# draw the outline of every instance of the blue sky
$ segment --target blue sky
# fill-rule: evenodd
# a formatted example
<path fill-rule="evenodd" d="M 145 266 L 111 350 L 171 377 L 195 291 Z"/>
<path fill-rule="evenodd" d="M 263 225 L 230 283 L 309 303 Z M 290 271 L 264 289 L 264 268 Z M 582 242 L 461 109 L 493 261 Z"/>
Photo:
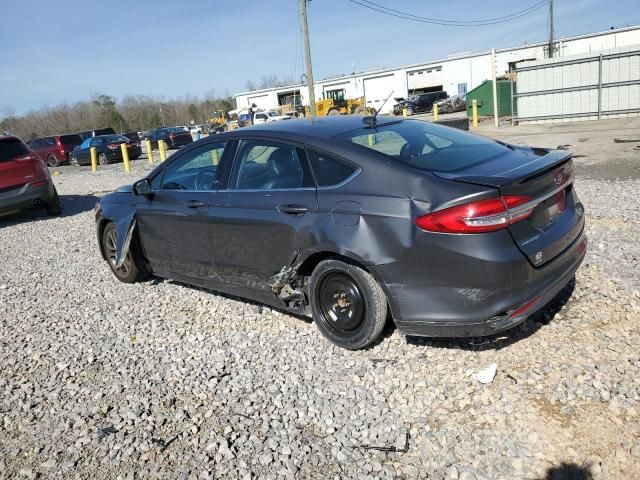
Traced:
<path fill-rule="evenodd" d="M 93 93 L 104 93 L 120 98 L 126 94 L 144 94 L 174 98 L 188 94 L 200 96 L 213 89 L 219 95 L 244 91 L 248 80 L 258 81 L 266 74 L 298 78 L 303 71 L 299 25 L 298 0 L 190 0 L 186 2 L 171 0 L 111 0 L 107 2 L 71 0 L 9 1 L 2 7 L 0 87 L 0 118 L 8 106 L 19 114 L 33 108 L 86 99 Z M 547 35 L 547 9 L 543 8 L 517 21 L 484 27 L 458 28 L 411 22 L 379 14 L 344 0 L 312 0 L 309 7 L 309 22 L 315 78 L 351 72 L 354 63 L 356 70 L 395 66 L 443 57 L 453 53 L 482 51 L 544 40 Z M 605 30 L 609 28 L 640 24 L 640 2 L 636 0 L 555 0 L 556 36 L 566 36 Z M 513 0 L 509 3 L 497 0 L 471 1 L 375 0 L 392 8 L 430 17 L 469 20 L 503 16 L 535 4 L 538 0 Z"/>

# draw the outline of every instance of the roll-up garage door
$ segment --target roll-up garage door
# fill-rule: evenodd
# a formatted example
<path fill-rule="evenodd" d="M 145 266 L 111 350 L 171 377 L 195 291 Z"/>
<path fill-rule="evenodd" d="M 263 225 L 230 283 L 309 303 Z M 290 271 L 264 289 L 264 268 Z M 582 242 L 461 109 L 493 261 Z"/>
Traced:
<path fill-rule="evenodd" d="M 393 74 L 371 78 L 364 79 L 364 93 L 367 107 L 377 109 L 381 107 L 386 99 L 391 93 L 393 89 Z M 390 99 L 384 106 L 381 112 L 386 113 L 392 111 L 393 103 Z"/>
<path fill-rule="evenodd" d="M 435 66 L 407 72 L 407 83 L 409 94 L 418 93 L 423 93 L 429 91 L 441 90 L 443 83 L 442 66 Z"/>
<path fill-rule="evenodd" d="M 254 103 L 258 109 L 266 110 L 274 106 L 270 104 L 270 103 L 268 94 L 264 94 L 260 95 L 253 96 L 248 98 L 248 103 L 250 107 Z"/>

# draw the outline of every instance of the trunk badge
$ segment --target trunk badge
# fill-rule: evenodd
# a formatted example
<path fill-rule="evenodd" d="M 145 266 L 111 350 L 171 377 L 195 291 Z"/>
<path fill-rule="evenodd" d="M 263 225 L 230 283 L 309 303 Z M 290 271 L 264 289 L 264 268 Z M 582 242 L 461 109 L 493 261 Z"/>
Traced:
<path fill-rule="evenodd" d="M 562 173 L 558 173 L 558 174 L 554 176 L 554 182 L 556 185 L 560 185 L 561 184 L 563 179 L 563 175 Z"/>
<path fill-rule="evenodd" d="M 535 258 L 536 263 L 540 263 L 541 262 L 543 258 L 543 254 L 542 251 L 540 251 L 536 253 Z"/>

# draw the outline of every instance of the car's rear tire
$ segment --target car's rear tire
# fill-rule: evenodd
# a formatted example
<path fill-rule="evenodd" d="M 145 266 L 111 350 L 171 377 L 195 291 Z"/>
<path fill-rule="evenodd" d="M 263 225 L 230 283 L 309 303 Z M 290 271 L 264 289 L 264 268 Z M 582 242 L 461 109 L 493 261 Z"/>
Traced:
<path fill-rule="evenodd" d="M 328 259 L 318 264 L 311 276 L 309 286 L 310 301 L 313 318 L 320 332 L 333 343 L 343 348 L 354 350 L 363 348 L 373 343 L 380 335 L 385 325 L 387 316 L 387 302 L 384 292 L 373 277 L 360 266 L 335 259 Z"/>
<path fill-rule="evenodd" d="M 48 215 L 55 216 L 60 215 L 62 211 L 61 208 L 59 196 L 54 186 L 54 194 L 51 200 L 45 205 L 45 209 Z"/>
<path fill-rule="evenodd" d="M 137 240 L 134 233 L 130 246 L 122 266 L 118 268 L 115 267 L 116 239 L 116 226 L 112 223 L 108 223 L 104 228 L 102 238 L 103 249 L 109 265 L 113 273 L 118 280 L 124 283 L 134 283 L 143 280 L 149 276 L 148 270 L 139 257 L 139 252 Z"/>
<path fill-rule="evenodd" d="M 57 159 L 54 155 L 49 155 L 47 158 L 47 165 L 50 167 L 56 167 L 60 164 L 59 163 Z"/>
<path fill-rule="evenodd" d="M 108 157 L 107 157 L 105 153 L 100 153 L 98 157 L 98 161 L 99 165 L 103 166 L 107 166 L 109 163 Z"/>
<path fill-rule="evenodd" d="M 79 162 L 76 156 L 75 155 L 71 155 L 69 161 L 70 165 L 75 166 L 79 166 Z"/>
<path fill-rule="evenodd" d="M 333 108 L 328 111 L 327 115 L 340 115 L 340 113 L 339 109 L 335 108 Z"/>
<path fill-rule="evenodd" d="M 407 110 L 407 115 L 410 116 L 414 115 L 415 114 L 415 110 L 411 107 L 409 107 L 405 110 Z"/>

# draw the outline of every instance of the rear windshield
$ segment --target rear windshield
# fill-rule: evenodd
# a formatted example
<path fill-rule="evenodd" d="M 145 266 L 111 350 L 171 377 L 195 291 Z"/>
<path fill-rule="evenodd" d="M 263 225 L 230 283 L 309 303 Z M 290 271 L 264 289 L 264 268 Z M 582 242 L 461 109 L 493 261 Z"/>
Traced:
<path fill-rule="evenodd" d="M 418 169 L 447 172 L 461 170 L 505 154 L 509 151 L 506 147 L 493 140 L 454 129 L 423 121 L 409 120 L 380 126 L 376 128 L 354 130 L 337 136 L 344 140 L 386 155 L 390 158 Z"/>
<path fill-rule="evenodd" d="M 78 135 L 64 135 L 60 136 L 60 138 L 62 145 L 67 146 L 73 146 L 78 145 L 83 142 L 82 141 L 81 137 Z"/>
<path fill-rule="evenodd" d="M 17 157 L 30 153 L 28 147 L 21 141 L 17 139 L 6 139 L 0 141 L 0 163 L 10 161 Z"/>
<path fill-rule="evenodd" d="M 173 127 L 171 128 L 167 128 L 163 130 L 167 132 L 170 133 L 186 133 L 184 129 L 182 128 L 177 127 Z"/>
<path fill-rule="evenodd" d="M 123 142 L 127 142 L 130 140 L 129 139 L 122 135 L 103 135 L 99 137 L 101 138 L 107 143 Z"/>
<path fill-rule="evenodd" d="M 102 129 L 98 129 L 94 130 L 94 136 L 99 136 L 111 134 L 115 134 L 115 131 L 111 128 L 104 128 Z"/>

